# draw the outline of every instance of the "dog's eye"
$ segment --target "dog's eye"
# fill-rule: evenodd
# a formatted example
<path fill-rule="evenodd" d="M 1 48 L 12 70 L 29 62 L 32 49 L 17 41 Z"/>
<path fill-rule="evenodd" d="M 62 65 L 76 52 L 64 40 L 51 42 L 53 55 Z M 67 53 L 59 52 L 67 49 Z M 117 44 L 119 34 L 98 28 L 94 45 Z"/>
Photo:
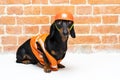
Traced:
<path fill-rule="evenodd" d="M 70 22 L 69 20 L 68 24 L 72 24 L 71 20 Z"/>
<path fill-rule="evenodd" d="M 62 21 L 58 21 L 57 24 L 60 25 L 62 24 Z"/>

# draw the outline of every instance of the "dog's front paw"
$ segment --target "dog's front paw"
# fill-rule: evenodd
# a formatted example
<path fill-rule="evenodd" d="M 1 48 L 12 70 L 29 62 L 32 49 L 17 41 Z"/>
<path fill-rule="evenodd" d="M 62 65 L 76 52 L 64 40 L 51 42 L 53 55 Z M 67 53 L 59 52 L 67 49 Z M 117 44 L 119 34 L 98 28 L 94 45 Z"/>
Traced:
<path fill-rule="evenodd" d="M 58 68 L 65 68 L 65 66 L 61 64 L 58 64 Z"/>
<path fill-rule="evenodd" d="M 44 69 L 44 72 L 49 73 L 51 72 L 51 69 Z"/>
<path fill-rule="evenodd" d="M 51 68 L 46 66 L 44 66 L 44 72 L 49 73 L 51 72 Z"/>

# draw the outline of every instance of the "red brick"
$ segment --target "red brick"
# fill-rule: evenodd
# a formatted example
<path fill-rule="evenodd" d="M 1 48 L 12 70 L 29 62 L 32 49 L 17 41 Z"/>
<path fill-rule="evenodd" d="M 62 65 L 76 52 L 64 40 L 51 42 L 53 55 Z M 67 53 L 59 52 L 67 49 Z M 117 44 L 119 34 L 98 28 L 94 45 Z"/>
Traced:
<path fill-rule="evenodd" d="M 74 13 L 74 6 L 42 6 L 42 14 L 53 15 L 55 15 L 58 11 L 59 9 L 59 12 L 63 11 L 67 11 L 73 13 Z"/>
<path fill-rule="evenodd" d="M 16 45 L 17 43 L 17 37 L 15 36 L 3 36 L 2 38 L 1 36 L 2 42 L 1 41 L 2 45 Z"/>
<path fill-rule="evenodd" d="M 119 37 L 119 44 L 120 42 L 120 35 Z"/>
<path fill-rule="evenodd" d="M 7 0 L 5 1 L 9 4 L 30 4 L 30 1 L 32 0 Z"/>
<path fill-rule="evenodd" d="M 45 16 L 34 16 L 30 17 L 17 17 L 17 23 L 20 24 L 48 24 L 49 22 L 49 17 Z"/>
<path fill-rule="evenodd" d="M 104 25 L 106 26 L 102 25 L 104 26 L 93 26 L 92 29 L 92 33 L 95 34 L 120 34 L 120 26 L 113 26 L 115 25 L 108 26 Z"/>
<path fill-rule="evenodd" d="M 18 15 L 23 14 L 23 8 L 20 6 L 13 6 L 11 7 L 7 7 L 7 14 L 17 14 Z"/>
<path fill-rule="evenodd" d="M 24 33 L 27 34 L 37 34 L 39 31 L 39 27 L 37 26 L 25 26 L 24 29 Z"/>
<path fill-rule="evenodd" d="M 12 52 L 17 51 L 18 46 L 13 46 L 15 45 L 11 46 L 13 45 L 9 46 L 3 46 L 3 51 L 6 52 Z"/>
<path fill-rule="evenodd" d="M 90 26 L 76 26 L 74 27 L 76 34 L 88 34 L 90 30 Z"/>
<path fill-rule="evenodd" d="M 114 49 L 120 49 L 120 45 L 116 44 L 108 45 L 110 44 L 106 45 L 95 45 L 92 47 L 96 50 L 106 50 L 109 49 L 107 50 Z"/>
<path fill-rule="evenodd" d="M 104 16 L 102 17 L 103 21 L 103 24 L 111 24 L 118 23 L 118 16 Z"/>
<path fill-rule="evenodd" d="M 49 33 L 50 29 L 50 26 L 42 26 L 40 30 L 40 33 Z"/>
<path fill-rule="evenodd" d="M 27 15 L 25 14 L 30 15 L 36 15 L 40 14 L 40 6 L 27 6 L 25 7 L 24 8 L 24 14 Z"/>
<path fill-rule="evenodd" d="M 114 49 L 120 49 L 120 44 L 116 44 L 112 47 L 114 47 Z"/>
<path fill-rule="evenodd" d="M 49 1 L 53 4 L 60 4 L 63 3 L 61 4 L 68 3 L 69 3 L 69 0 L 51 0 Z"/>
<path fill-rule="evenodd" d="M 51 20 L 50 18 L 51 21 L 50 22 L 51 24 L 54 23 L 55 19 L 55 16 L 51 16 Z"/>
<path fill-rule="evenodd" d="M 82 4 L 86 3 L 86 0 L 70 0 L 70 3 L 73 4 Z"/>
<path fill-rule="evenodd" d="M 30 38 L 30 36 L 19 36 L 18 39 L 18 45 L 22 45 L 24 42 Z"/>
<path fill-rule="evenodd" d="M 99 37 L 97 36 L 77 36 L 76 38 L 72 39 L 69 40 L 69 44 L 100 44 L 101 42 Z"/>
<path fill-rule="evenodd" d="M 0 0 L 0 4 L 6 4 L 7 2 L 7 0 Z"/>
<path fill-rule="evenodd" d="M 0 6 L 0 14 L 4 14 L 5 12 L 5 7 L 4 6 Z"/>
<path fill-rule="evenodd" d="M 111 1 L 107 0 L 88 0 L 90 4 L 120 4 L 120 0 L 109 0 Z"/>
<path fill-rule="evenodd" d="M 116 35 L 114 36 L 110 35 L 112 36 L 102 36 L 102 43 L 106 44 L 107 43 L 113 44 L 118 43 L 118 40 Z"/>
<path fill-rule="evenodd" d="M 21 34 L 22 32 L 22 26 L 6 26 L 6 33 L 9 34 Z"/>
<path fill-rule="evenodd" d="M 93 13 L 92 12 L 92 7 L 90 6 L 77 6 L 76 9 L 76 13 L 79 15 L 85 15 Z"/>
<path fill-rule="evenodd" d="M 4 34 L 4 26 L 0 26 L 0 34 Z"/>
<path fill-rule="evenodd" d="M 48 0 L 32 0 L 32 4 L 47 4 L 48 2 Z"/>
<path fill-rule="evenodd" d="M 94 7 L 94 14 L 120 14 L 120 6 L 96 6 L 98 7 Z"/>
<path fill-rule="evenodd" d="M 15 24 L 15 18 L 14 17 L 2 16 L 0 18 L 0 24 Z"/>
<path fill-rule="evenodd" d="M 101 17 L 99 16 L 78 16 L 80 17 L 75 17 L 75 24 L 96 24 L 101 23 Z"/>

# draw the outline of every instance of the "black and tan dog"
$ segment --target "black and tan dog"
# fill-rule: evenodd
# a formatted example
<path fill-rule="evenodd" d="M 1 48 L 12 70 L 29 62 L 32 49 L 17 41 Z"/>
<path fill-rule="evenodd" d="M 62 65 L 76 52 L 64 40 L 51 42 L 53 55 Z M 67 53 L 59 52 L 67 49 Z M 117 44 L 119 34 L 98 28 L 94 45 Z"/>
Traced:
<path fill-rule="evenodd" d="M 58 68 L 64 68 L 65 66 L 59 63 L 61 62 L 61 61 L 65 56 L 67 49 L 67 43 L 69 35 L 70 34 L 72 38 L 75 38 L 74 24 L 73 19 L 73 15 L 71 13 L 67 12 L 60 12 L 62 13 L 58 13 L 55 17 L 55 20 L 53 24 L 51 25 L 50 29 L 50 33 L 48 34 L 44 34 L 36 36 L 33 37 L 28 40 L 18 48 L 16 55 L 17 60 L 16 61 L 17 63 L 32 64 L 37 64 L 42 65 L 42 68 L 43 66 L 45 72 L 51 72 L 53 70 L 58 70 Z"/>

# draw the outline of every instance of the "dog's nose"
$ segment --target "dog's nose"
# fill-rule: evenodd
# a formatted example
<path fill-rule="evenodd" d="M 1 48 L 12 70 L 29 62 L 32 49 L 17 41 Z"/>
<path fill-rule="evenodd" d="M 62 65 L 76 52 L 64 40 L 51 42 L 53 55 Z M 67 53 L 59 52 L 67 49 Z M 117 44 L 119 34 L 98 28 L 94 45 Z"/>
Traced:
<path fill-rule="evenodd" d="M 68 24 L 64 22 L 63 25 L 63 35 L 66 36 L 68 35 L 67 25 Z"/>
<path fill-rule="evenodd" d="M 68 31 L 67 30 L 63 30 L 63 34 L 64 36 L 68 35 Z"/>

